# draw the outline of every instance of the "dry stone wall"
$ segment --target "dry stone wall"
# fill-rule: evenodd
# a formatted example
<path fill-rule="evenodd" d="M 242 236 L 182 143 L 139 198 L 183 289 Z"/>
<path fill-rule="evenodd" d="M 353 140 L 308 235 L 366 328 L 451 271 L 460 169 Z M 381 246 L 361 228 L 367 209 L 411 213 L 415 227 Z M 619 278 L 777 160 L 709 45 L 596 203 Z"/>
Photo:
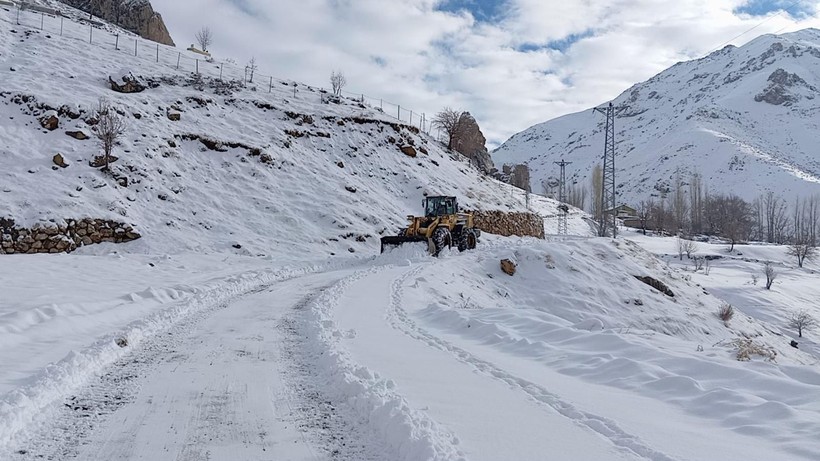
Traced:
<path fill-rule="evenodd" d="M 0 254 L 68 253 L 81 246 L 105 242 L 119 243 L 131 241 L 141 238 L 140 234 L 130 225 L 108 220 L 86 218 L 78 220 L 66 220 L 64 224 L 38 224 L 29 229 L 17 226 L 12 219 L 0 219 Z"/>
<path fill-rule="evenodd" d="M 529 236 L 544 239 L 545 235 L 543 219 L 540 215 L 534 213 L 522 212 L 486 211 L 474 211 L 474 223 L 477 228 L 484 232 L 504 236 Z"/>

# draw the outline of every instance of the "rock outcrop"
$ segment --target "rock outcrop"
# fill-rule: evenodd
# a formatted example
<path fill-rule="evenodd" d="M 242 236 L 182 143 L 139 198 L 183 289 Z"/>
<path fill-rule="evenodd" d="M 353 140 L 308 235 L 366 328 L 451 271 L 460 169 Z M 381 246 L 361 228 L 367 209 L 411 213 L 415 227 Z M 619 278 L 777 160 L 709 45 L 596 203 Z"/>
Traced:
<path fill-rule="evenodd" d="M 808 99 L 813 99 L 814 93 L 818 93 L 818 89 L 809 84 L 797 74 L 790 73 L 781 68 L 779 68 L 768 77 L 769 85 L 764 91 L 755 96 L 755 102 L 765 102 L 774 105 L 790 106 L 799 100 L 800 96 L 791 90 L 795 87 L 804 87 L 810 94 Z"/>
<path fill-rule="evenodd" d="M 463 112 L 460 117 L 458 130 L 454 138 L 453 147 L 456 151 L 469 158 L 474 165 L 482 171 L 486 173 L 490 172 L 494 167 L 492 160 L 486 146 L 486 139 L 481 131 L 477 122 L 473 116 L 468 112 Z"/>
<path fill-rule="evenodd" d="M 66 4 L 103 19 L 135 33 L 147 39 L 166 45 L 175 46 L 160 14 L 154 11 L 149 0 L 61 0 Z"/>
<path fill-rule="evenodd" d="M 0 254 L 68 253 L 81 246 L 104 242 L 121 243 L 139 239 L 141 235 L 130 225 L 108 220 L 93 219 L 87 218 L 79 220 L 66 220 L 63 224 L 50 223 L 38 224 L 29 229 L 17 226 L 13 220 L 0 218 Z"/>
<path fill-rule="evenodd" d="M 495 175 L 497 179 L 529 192 L 531 192 L 530 177 L 530 172 L 529 167 L 525 164 L 517 164 L 515 165 L 503 165 L 501 173 Z"/>

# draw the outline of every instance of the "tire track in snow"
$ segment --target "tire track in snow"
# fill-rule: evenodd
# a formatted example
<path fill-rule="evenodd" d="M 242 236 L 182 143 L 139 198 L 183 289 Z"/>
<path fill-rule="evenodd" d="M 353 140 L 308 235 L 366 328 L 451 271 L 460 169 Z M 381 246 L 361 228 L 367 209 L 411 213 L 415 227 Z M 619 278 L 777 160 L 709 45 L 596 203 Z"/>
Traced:
<path fill-rule="evenodd" d="M 470 353 L 430 333 L 416 324 L 402 307 L 403 286 L 407 280 L 416 276 L 424 269 L 424 264 L 411 269 L 391 283 L 391 298 L 386 315 L 392 326 L 410 337 L 423 342 L 432 347 L 452 354 L 457 360 L 470 366 L 485 375 L 501 381 L 514 388 L 529 394 L 535 401 L 552 409 L 582 426 L 586 427 L 608 439 L 616 446 L 649 460 L 658 461 L 675 461 L 676 459 L 649 446 L 639 438 L 626 432 L 613 420 L 581 410 L 539 385 L 511 374 L 491 363 L 478 358 Z"/>
<path fill-rule="evenodd" d="M 370 276 L 394 267 L 390 265 L 379 265 L 358 272 L 337 282 L 310 302 L 308 308 L 310 320 L 305 326 L 305 334 L 320 347 L 313 358 L 318 365 L 325 385 L 324 392 L 345 411 L 365 422 L 371 434 L 377 438 L 376 442 L 392 453 L 382 459 L 393 461 L 424 459 L 434 461 L 464 461 L 464 454 L 453 445 L 454 435 L 445 430 L 425 413 L 412 408 L 402 395 L 395 392 L 395 383 L 362 366 L 355 361 L 341 343 L 347 332 L 340 331 L 332 319 L 332 312 L 337 307 L 342 296 L 354 283 Z"/>
<path fill-rule="evenodd" d="M 0 459 L 64 459 L 77 455 L 79 445 L 105 418 L 133 400 L 139 389 L 139 380 L 152 370 L 151 366 L 179 349 L 179 337 L 188 333 L 200 322 L 217 311 L 244 297 L 265 291 L 275 284 L 308 275 L 354 267 L 362 262 L 308 264 L 302 267 L 287 267 L 270 271 L 241 273 L 229 277 L 219 284 L 205 290 L 194 298 L 131 324 L 117 334 L 107 335 L 86 350 L 78 353 L 72 352 L 66 360 L 51 366 L 30 386 L 16 390 L 0 398 Z M 129 343 L 124 347 L 117 347 L 115 340 L 125 338 Z M 120 449 L 127 456 L 129 448 L 127 442 Z M 79 387 L 76 381 L 84 381 Z"/>

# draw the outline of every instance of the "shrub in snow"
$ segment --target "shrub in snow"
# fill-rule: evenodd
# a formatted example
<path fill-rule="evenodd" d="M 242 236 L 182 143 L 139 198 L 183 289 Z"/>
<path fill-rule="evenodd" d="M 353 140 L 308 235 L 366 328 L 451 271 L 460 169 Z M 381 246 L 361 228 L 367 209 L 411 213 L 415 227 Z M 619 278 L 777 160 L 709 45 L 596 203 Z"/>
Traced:
<path fill-rule="evenodd" d="M 764 344 L 757 343 L 751 339 L 745 338 L 739 338 L 732 341 L 731 345 L 737 349 L 736 357 L 738 361 L 750 361 L 753 355 L 762 357 L 767 361 L 774 362 L 777 354 L 773 348 Z"/>
<path fill-rule="evenodd" d="M 733 318 L 734 313 L 733 306 L 728 303 L 724 303 L 719 307 L 717 315 L 720 319 L 728 326 L 729 321 Z"/>

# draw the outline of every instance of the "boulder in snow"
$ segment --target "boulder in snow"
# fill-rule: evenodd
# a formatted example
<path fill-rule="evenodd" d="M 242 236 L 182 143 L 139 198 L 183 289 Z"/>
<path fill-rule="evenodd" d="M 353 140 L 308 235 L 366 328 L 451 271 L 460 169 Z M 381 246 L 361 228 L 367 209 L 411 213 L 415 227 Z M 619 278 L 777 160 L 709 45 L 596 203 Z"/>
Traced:
<path fill-rule="evenodd" d="M 56 130 L 59 126 L 59 119 L 57 115 L 56 111 L 48 111 L 39 120 L 42 127 L 50 131 Z"/>
<path fill-rule="evenodd" d="M 53 163 L 58 166 L 62 168 L 64 168 L 68 167 L 68 165 L 65 161 L 64 157 L 60 154 L 59 153 L 53 156 Z"/>
<path fill-rule="evenodd" d="M 516 269 L 516 265 L 512 260 L 508 259 L 504 259 L 500 261 L 500 266 L 502 271 L 507 274 L 511 276 L 515 275 Z"/>

